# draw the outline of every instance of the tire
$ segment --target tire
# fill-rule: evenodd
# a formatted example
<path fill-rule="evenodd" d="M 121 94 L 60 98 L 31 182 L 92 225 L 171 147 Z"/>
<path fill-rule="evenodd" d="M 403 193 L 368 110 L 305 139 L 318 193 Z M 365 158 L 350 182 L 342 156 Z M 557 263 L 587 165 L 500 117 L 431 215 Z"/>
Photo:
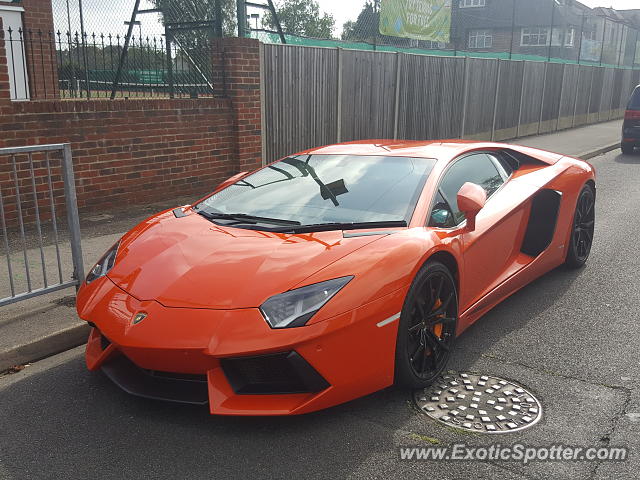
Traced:
<path fill-rule="evenodd" d="M 634 146 L 635 145 L 622 143 L 621 146 L 621 150 L 623 154 L 627 154 L 630 155 L 634 153 Z"/>
<path fill-rule="evenodd" d="M 420 269 L 409 290 L 403 306 L 399 323 L 396 347 L 395 372 L 395 384 L 400 387 L 417 388 L 425 388 L 436 380 L 448 363 L 456 333 L 458 318 L 458 298 L 455 280 L 446 266 L 436 261 L 429 261 Z"/>
<path fill-rule="evenodd" d="M 586 184 L 582 189 L 578 198 L 576 209 L 571 227 L 572 231 L 567 256 L 565 263 L 567 267 L 575 269 L 583 266 L 586 262 L 589 256 L 593 241 L 595 221 L 595 188 L 590 184 Z"/>

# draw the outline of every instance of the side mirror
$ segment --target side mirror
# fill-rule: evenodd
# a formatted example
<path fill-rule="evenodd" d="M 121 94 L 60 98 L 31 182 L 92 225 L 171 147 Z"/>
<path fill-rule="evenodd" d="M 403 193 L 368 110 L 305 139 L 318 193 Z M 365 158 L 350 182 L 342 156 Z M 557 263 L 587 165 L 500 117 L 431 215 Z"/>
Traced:
<path fill-rule="evenodd" d="M 479 212 L 485 205 L 487 199 L 485 190 L 481 186 L 467 181 L 460 189 L 457 195 L 457 201 L 459 210 L 464 214 L 467 221 L 467 229 L 471 231 L 475 230 L 476 217 Z"/>
<path fill-rule="evenodd" d="M 245 176 L 250 172 L 241 172 L 229 178 L 216 187 L 216 188 L 213 193 L 215 194 L 216 193 L 230 185 L 236 182 Z"/>

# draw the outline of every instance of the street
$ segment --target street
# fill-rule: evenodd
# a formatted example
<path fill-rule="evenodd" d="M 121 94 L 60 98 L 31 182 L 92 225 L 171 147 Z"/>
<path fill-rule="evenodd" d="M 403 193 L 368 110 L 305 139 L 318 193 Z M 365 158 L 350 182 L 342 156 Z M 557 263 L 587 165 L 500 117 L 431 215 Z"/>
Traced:
<path fill-rule="evenodd" d="M 389 389 L 332 409 L 300 417 L 272 418 L 233 418 L 209 416 L 207 409 L 162 403 L 133 397 L 121 391 L 102 374 L 87 372 L 81 347 L 36 363 L 15 374 L 0 376 L 0 479 L 101 478 L 114 479 L 241 478 L 419 478 L 530 479 L 563 478 L 582 479 L 635 478 L 640 467 L 639 331 L 637 305 L 640 301 L 638 241 L 640 222 L 640 156 L 623 156 L 618 150 L 591 160 L 598 174 L 596 237 L 587 267 L 577 271 L 558 269 L 537 280 L 488 313 L 458 339 L 450 370 L 476 372 L 515 380 L 536 394 L 543 406 L 543 420 L 528 430 L 501 435 L 462 433 L 437 424 L 414 408 L 410 391 Z M 460 442 L 477 445 L 522 443 L 528 445 L 627 446 L 631 451 L 627 462 L 534 462 L 525 466 L 514 462 L 482 461 L 399 461 L 399 446 L 449 445 Z"/>

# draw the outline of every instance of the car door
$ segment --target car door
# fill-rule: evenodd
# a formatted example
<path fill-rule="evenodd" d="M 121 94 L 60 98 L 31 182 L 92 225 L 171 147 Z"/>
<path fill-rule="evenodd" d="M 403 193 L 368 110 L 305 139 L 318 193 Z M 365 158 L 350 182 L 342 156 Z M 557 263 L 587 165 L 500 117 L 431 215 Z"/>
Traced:
<path fill-rule="evenodd" d="M 507 188 L 511 172 L 509 167 L 498 154 L 478 152 L 461 157 L 452 163 L 443 176 L 440 182 L 432 215 L 440 215 L 440 219 L 447 217 L 449 222 L 447 228 L 459 228 L 463 247 L 464 273 L 459 294 L 460 312 L 466 310 L 510 275 L 519 254 L 519 248 L 522 238 L 522 227 L 526 221 L 526 209 L 513 203 Z M 482 187 L 487 194 L 487 203 L 477 216 L 475 228 L 472 232 L 464 228 L 465 218 L 457 204 L 457 193 L 465 182 L 474 183 Z M 438 207 L 451 209 L 448 215 L 437 211 Z"/>

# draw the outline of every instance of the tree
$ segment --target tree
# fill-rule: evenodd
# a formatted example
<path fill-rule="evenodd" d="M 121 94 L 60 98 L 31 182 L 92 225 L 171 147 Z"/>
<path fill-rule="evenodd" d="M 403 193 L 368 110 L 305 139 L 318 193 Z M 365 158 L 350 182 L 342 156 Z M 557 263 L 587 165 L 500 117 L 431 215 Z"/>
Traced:
<path fill-rule="evenodd" d="M 335 19 L 331 14 L 321 13 L 317 0 L 283 0 L 277 4 L 276 9 L 283 31 L 289 34 L 320 38 L 332 38 L 335 25 Z M 270 12 L 263 17 L 263 27 L 272 30 L 276 30 L 276 24 Z"/>
<path fill-rule="evenodd" d="M 343 26 L 342 39 L 352 41 L 363 41 L 373 43 L 380 36 L 378 32 L 379 24 L 379 0 L 367 0 L 356 21 L 347 21 Z"/>

